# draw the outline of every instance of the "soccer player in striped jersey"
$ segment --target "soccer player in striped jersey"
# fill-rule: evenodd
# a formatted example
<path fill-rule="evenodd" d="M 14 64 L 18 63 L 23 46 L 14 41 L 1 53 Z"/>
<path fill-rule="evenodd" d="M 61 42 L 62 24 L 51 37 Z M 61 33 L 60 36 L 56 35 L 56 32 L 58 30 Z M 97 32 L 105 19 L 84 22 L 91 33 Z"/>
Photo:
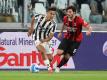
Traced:
<path fill-rule="evenodd" d="M 52 7 L 48 8 L 46 15 L 36 14 L 36 15 L 32 17 L 31 26 L 28 31 L 28 35 L 29 37 L 32 33 L 33 39 L 35 42 L 36 47 L 38 50 L 38 51 L 42 53 L 42 56 L 44 60 L 44 63 L 47 67 L 49 71 L 53 71 L 52 70 L 50 66 L 50 62 L 52 59 L 52 51 L 50 47 L 49 48 L 49 43 L 48 43 L 52 38 L 54 35 L 55 29 L 56 31 L 56 25 L 57 27 L 55 20 L 54 22 L 54 18 L 56 13 L 56 8 L 55 7 Z"/>

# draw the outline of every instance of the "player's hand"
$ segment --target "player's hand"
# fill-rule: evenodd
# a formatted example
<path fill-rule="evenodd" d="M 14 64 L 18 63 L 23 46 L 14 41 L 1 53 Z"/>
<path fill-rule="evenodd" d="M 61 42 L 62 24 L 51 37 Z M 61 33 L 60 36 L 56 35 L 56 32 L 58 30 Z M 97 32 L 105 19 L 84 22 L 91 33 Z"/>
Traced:
<path fill-rule="evenodd" d="M 31 33 L 29 32 L 27 33 L 28 37 L 31 36 Z"/>
<path fill-rule="evenodd" d="M 62 33 L 60 31 L 58 34 L 58 38 L 61 38 L 62 37 Z"/>
<path fill-rule="evenodd" d="M 91 34 L 90 30 L 89 32 L 88 30 L 86 33 L 87 36 L 90 36 Z"/>
<path fill-rule="evenodd" d="M 88 31 L 86 33 L 87 36 L 90 36 L 92 31 L 92 28 L 89 24 L 88 26 Z"/>
<path fill-rule="evenodd" d="M 28 30 L 28 34 L 27 32 L 28 37 L 31 36 L 32 33 L 34 29 L 30 27 Z"/>

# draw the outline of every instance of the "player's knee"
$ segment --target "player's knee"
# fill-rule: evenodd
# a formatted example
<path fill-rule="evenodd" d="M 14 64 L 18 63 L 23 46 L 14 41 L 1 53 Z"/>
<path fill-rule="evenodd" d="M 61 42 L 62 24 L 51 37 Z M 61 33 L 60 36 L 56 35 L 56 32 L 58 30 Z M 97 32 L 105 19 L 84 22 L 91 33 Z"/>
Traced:
<path fill-rule="evenodd" d="M 37 50 L 43 54 L 47 52 L 46 51 L 44 47 L 40 45 L 39 45 L 35 48 L 39 49 Z"/>
<path fill-rule="evenodd" d="M 50 53 L 48 56 L 47 54 L 49 61 L 52 61 L 53 57 Z"/>
<path fill-rule="evenodd" d="M 52 58 L 48 58 L 50 62 L 54 59 Z"/>

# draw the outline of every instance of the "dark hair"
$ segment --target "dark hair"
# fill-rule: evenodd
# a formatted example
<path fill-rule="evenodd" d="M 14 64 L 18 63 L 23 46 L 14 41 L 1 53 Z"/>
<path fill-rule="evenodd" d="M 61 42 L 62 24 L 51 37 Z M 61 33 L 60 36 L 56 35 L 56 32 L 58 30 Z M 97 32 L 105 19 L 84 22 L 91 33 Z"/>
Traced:
<path fill-rule="evenodd" d="M 66 9 L 66 11 L 70 9 L 72 9 L 73 12 L 76 12 L 76 8 L 73 6 L 68 6 Z"/>
<path fill-rule="evenodd" d="M 49 11 L 56 11 L 56 7 L 50 7 L 46 10 Z"/>

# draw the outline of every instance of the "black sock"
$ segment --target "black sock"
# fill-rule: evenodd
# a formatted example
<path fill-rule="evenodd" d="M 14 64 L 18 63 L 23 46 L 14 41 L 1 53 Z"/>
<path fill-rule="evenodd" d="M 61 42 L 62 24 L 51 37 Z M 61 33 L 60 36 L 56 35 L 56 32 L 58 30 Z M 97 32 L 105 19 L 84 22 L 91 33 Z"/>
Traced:
<path fill-rule="evenodd" d="M 67 63 L 69 59 L 66 59 L 64 56 L 63 58 L 60 63 L 59 63 L 57 67 L 59 67 L 59 68 L 66 64 Z"/>

